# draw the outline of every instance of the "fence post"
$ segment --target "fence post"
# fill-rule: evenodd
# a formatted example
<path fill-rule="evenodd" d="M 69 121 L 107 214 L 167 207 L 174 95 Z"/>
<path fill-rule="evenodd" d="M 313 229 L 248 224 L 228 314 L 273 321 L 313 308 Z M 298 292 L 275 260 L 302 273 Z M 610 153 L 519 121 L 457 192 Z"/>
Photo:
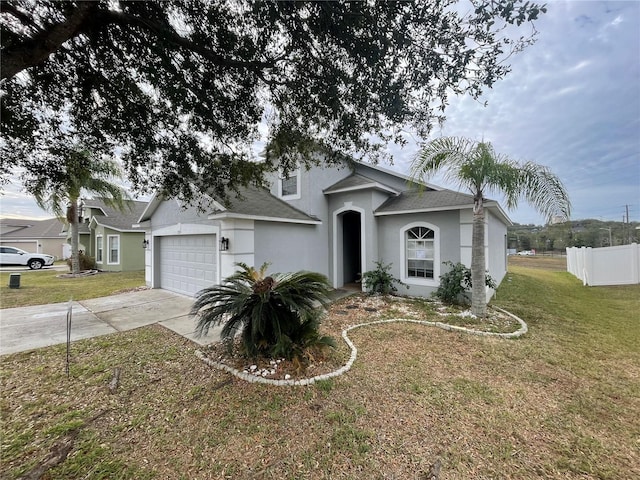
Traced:
<path fill-rule="evenodd" d="M 632 280 L 633 284 L 640 284 L 640 245 L 636 243 L 631 243 L 631 258 Z"/>

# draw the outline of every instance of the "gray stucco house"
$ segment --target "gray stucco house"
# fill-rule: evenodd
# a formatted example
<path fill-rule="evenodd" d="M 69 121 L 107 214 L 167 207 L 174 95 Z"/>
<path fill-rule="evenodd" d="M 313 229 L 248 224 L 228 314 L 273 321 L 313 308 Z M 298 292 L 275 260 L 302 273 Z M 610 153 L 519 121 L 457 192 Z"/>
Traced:
<path fill-rule="evenodd" d="M 145 252 L 146 281 L 148 285 L 190 295 L 233 274 L 237 261 L 258 267 L 264 262 L 270 262 L 270 272 L 309 270 L 325 274 L 335 288 L 356 282 L 361 272 L 374 269 L 376 260 L 392 264 L 392 274 L 410 286 L 409 291 L 401 287 L 399 293 L 428 296 L 437 288 L 445 260 L 471 265 L 472 196 L 430 185 L 420 189 L 411 188 L 406 176 L 375 166 L 357 162 L 353 167 L 314 167 L 308 170 L 301 168 L 284 178 L 275 174 L 270 177 L 270 189 L 251 188 L 242 190 L 240 199 L 231 195 L 230 205 L 225 206 L 210 197 L 205 213 L 172 199 L 152 198 L 139 220 L 149 245 Z M 497 202 L 489 200 L 486 204 L 486 255 L 488 272 L 499 284 L 506 272 L 507 227 L 511 222 Z M 488 290 L 487 299 L 494 293 Z"/>

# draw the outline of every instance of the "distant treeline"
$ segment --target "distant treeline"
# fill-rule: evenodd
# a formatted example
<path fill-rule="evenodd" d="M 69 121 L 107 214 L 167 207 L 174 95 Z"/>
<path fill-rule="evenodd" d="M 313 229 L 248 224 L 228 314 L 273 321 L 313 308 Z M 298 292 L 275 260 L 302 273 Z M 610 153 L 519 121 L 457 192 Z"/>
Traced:
<path fill-rule="evenodd" d="M 601 247 L 621 245 L 632 243 L 638 243 L 640 236 L 640 222 L 629 222 L 604 221 L 593 219 L 586 219 L 542 226 L 516 224 L 508 228 L 508 248 L 517 251 L 534 249 L 539 252 L 563 250 L 568 247 Z"/>

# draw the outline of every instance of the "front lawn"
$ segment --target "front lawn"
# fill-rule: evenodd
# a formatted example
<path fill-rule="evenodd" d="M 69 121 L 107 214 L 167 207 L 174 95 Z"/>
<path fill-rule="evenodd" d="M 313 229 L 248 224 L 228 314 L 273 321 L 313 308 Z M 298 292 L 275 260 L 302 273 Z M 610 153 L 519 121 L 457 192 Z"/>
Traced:
<path fill-rule="evenodd" d="M 144 271 L 124 272 L 104 272 L 94 275 L 71 278 L 62 276 L 65 272 L 53 270 L 20 272 L 21 278 L 19 289 L 8 288 L 10 273 L 4 272 L 0 273 L 0 288 L 1 308 L 7 308 L 65 302 L 71 300 L 82 300 L 111 295 L 118 292 L 145 285 Z"/>
<path fill-rule="evenodd" d="M 525 479 L 556 478 L 640 479 L 640 323 L 638 318 L 640 286 L 588 288 L 565 272 L 513 266 L 498 292 L 496 304 L 522 317 L 529 325 L 529 333 L 516 341 L 481 337 L 419 325 L 396 323 L 359 328 L 349 334 L 358 349 L 356 363 L 345 375 L 307 387 L 278 387 L 247 383 L 205 365 L 194 356 L 195 345 L 158 325 L 73 343 L 69 379 L 65 374 L 63 345 L 2 357 L 2 450 L 0 478 L 17 478 L 49 460 L 47 478 L 204 479 L 424 479 L 440 465 L 440 479 L 503 478 Z M 327 325 L 342 324 L 345 311 L 353 312 L 361 322 L 397 316 L 397 312 L 348 309 L 348 298 L 334 305 Z M 111 394 L 109 387 L 115 368 L 120 368 L 120 384 Z"/>

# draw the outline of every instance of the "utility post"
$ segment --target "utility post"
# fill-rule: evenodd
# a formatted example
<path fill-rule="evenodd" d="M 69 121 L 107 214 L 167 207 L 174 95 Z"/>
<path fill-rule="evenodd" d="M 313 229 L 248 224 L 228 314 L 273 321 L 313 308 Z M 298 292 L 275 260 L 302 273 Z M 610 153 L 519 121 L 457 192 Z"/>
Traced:
<path fill-rule="evenodd" d="M 632 235 L 631 228 L 629 221 L 629 204 L 625 205 L 626 211 L 626 220 L 628 235 L 628 244 L 631 244 L 631 239 Z"/>

